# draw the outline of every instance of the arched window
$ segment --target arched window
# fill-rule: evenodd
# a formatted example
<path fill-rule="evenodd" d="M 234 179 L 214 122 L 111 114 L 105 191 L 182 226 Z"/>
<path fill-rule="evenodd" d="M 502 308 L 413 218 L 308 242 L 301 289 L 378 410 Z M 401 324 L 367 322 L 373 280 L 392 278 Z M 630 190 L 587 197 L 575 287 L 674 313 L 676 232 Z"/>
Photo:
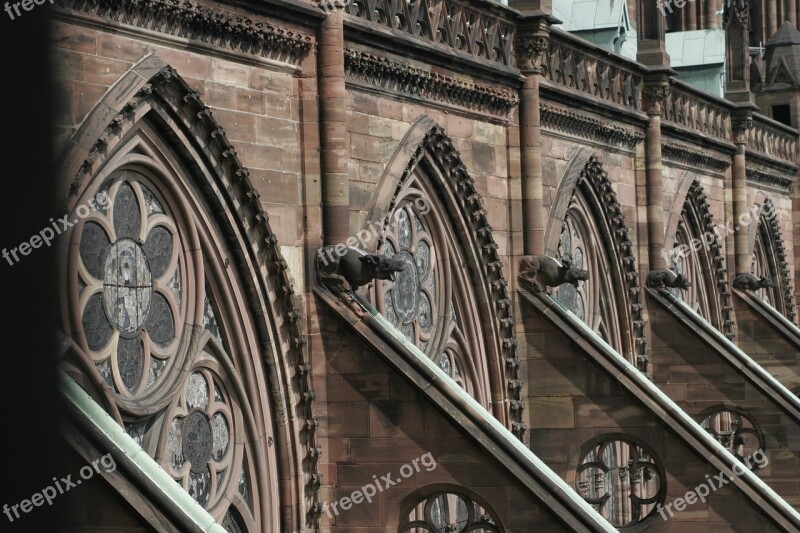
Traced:
<path fill-rule="evenodd" d="M 774 286 L 761 288 L 755 291 L 757 296 L 777 310 L 791 321 L 795 320 L 796 316 L 789 267 L 780 229 L 776 208 L 770 199 L 766 199 L 761 205 L 759 210 L 760 214 L 753 244 L 753 254 L 751 266 L 751 272 L 759 278 L 764 277 L 770 280 Z"/>
<path fill-rule="evenodd" d="M 649 449 L 629 437 L 616 435 L 606 435 L 597 438 L 585 445 L 576 472 L 576 488 L 579 494 L 613 525 L 619 528 L 631 527 L 647 519 L 655 513 L 657 504 L 664 502 L 666 494 L 665 476 L 661 462 Z"/>
<path fill-rule="evenodd" d="M 610 345 L 642 369 L 646 371 L 645 344 L 639 286 L 631 236 L 608 174 L 597 157 L 588 155 L 584 160 L 578 153 L 562 179 L 551 209 L 547 232 L 546 254 L 559 259 L 568 257 L 576 267 L 588 271 L 588 280 L 579 282 L 577 287 L 567 283 L 554 290 L 554 298 L 581 319 Z"/>
<path fill-rule="evenodd" d="M 101 102 L 75 134 L 84 141 L 69 146 L 85 146 L 85 139 L 98 139 L 89 157 L 68 154 L 67 163 L 86 161 L 63 171 L 70 183 L 68 219 L 76 222 L 68 238 L 63 240 L 62 331 L 72 341 L 62 363 L 159 466 L 231 532 L 277 531 L 284 520 L 296 524 L 304 520 L 303 502 L 281 502 L 276 486 L 285 479 L 299 493 L 296 471 L 306 467 L 313 473 L 317 463 L 303 466 L 307 451 L 296 457 L 293 450 L 314 447 L 314 435 L 298 427 L 298 422 L 273 411 L 270 386 L 289 391 L 287 357 L 304 365 L 297 319 L 301 315 L 290 297 L 293 288 L 251 181 L 209 110 L 172 69 L 155 56 L 149 56 L 120 82 L 126 92 L 136 92 L 116 117 L 107 118 L 108 103 Z M 310 405 L 300 399 L 309 384 L 300 378 L 298 392 L 280 399 L 285 410 L 294 401 L 302 419 L 313 419 Z M 148 82 L 139 72 L 156 73 Z M 118 86 L 106 93 L 118 99 Z M 285 447 L 273 446 L 274 441 L 293 443 Z M 281 475 L 282 467 L 295 472 Z"/>
<path fill-rule="evenodd" d="M 714 438 L 734 455 L 741 460 L 748 457 L 752 457 L 757 451 L 764 449 L 764 438 L 751 419 L 739 412 L 721 407 L 714 410 L 700 423 Z"/>
<path fill-rule="evenodd" d="M 497 520 L 493 518 L 493 513 L 483 507 L 466 496 L 452 492 L 437 492 L 423 499 L 414 505 L 399 528 L 397 533 L 500 533 L 504 530 L 498 526 Z"/>
<path fill-rule="evenodd" d="M 733 335 L 733 328 L 725 258 L 722 252 L 724 236 L 729 230 L 723 225 L 716 226 L 703 188 L 695 178 L 689 186 L 671 239 L 672 249 L 666 258 L 668 268 L 686 277 L 691 284 L 689 290 L 672 289 L 673 294 L 679 298 L 729 338 Z"/>

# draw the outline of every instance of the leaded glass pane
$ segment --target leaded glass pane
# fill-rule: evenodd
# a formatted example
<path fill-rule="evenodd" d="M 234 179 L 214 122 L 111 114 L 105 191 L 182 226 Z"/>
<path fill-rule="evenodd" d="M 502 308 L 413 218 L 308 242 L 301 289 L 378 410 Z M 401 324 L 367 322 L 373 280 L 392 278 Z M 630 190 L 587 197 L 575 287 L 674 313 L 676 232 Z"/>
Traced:
<path fill-rule="evenodd" d="M 161 213 L 165 213 L 159 201 L 155 197 L 151 191 L 146 187 L 142 185 L 141 187 L 148 215 L 151 215 Z"/>
<path fill-rule="evenodd" d="M 430 246 L 422 240 L 417 246 L 415 257 L 418 271 L 420 279 L 425 279 L 429 273 L 430 267 Z"/>
<path fill-rule="evenodd" d="M 183 454 L 182 440 L 183 436 L 183 419 L 179 418 L 172 419 L 169 432 L 167 447 L 169 462 L 173 469 L 178 470 L 182 467 L 185 461 Z"/>
<path fill-rule="evenodd" d="M 137 335 L 148 315 L 153 293 L 150 269 L 145 255 L 141 247 L 131 239 L 123 239 L 111 246 L 105 262 L 104 288 L 103 292 L 106 311 L 111 320 L 123 336 L 132 336 Z"/>
<path fill-rule="evenodd" d="M 91 276 L 98 280 L 103 279 L 103 258 L 110 244 L 110 241 L 106 233 L 100 225 L 92 221 L 88 221 L 84 226 L 81 238 L 79 251 L 82 262 Z"/>
<path fill-rule="evenodd" d="M 200 472 L 191 471 L 189 474 L 189 483 L 188 492 L 198 503 L 204 506 L 208 500 L 210 492 L 210 474 L 207 466 L 204 465 Z"/>
<path fill-rule="evenodd" d="M 216 413 L 211 420 L 211 425 L 213 437 L 212 459 L 219 462 L 227 452 L 229 440 L 229 432 L 228 425 L 224 416 L 220 413 Z"/>
<path fill-rule="evenodd" d="M 90 297 L 84 309 L 82 319 L 82 323 L 87 343 L 90 349 L 97 351 L 105 347 L 110 339 L 113 330 L 107 319 L 103 307 L 103 298 L 100 294 L 96 294 Z"/>
<path fill-rule="evenodd" d="M 134 390 L 138 385 L 141 379 L 143 372 L 143 349 L 141 341 L 138 337 L 134 339 L 119 338 L 117 349 L 117 358 L 120 375 L 125 386 L 130 390 Z"/>
<path fill-rule="evenodd" d="M 148 374 L 148 380 L 145 389 L 150 388 L 160 376 L 163 372 L 165 368 L 167 363 L 165 360 L 154 357 L 151 356 L 150 364 L 150 368 Z"/>
<path fill-rule="evenodd" d="M 172 342 L 175 337 L 175 331 L 173 317 L 167 300 L 160 294 L 156 293 L 153 298 L 152 305 L 147 324 L 147 330 L 150 337 L 156 344 L 162 347 L 166 347 Z"/>
<path fill-rule="evenodd" d="M 407 248 L 411 246 L 411 229 L 408 216 L 405 210 L 402 209 L 397 211 L 396 218 L 397 236 L 399 245 L 403 248 Z"/>
<path fill-rule="evenodd" d="M 430 300 L 426 293 L 422 292 L 420 294 L 419 307 L 417 312 L 418 314 L 418 321 L 421 329 L 426 333 L 431 331 L 433 322 L 432 310 Z"/>
<path fill-rule="evenodd" d="M 418 279 L 413 256 L 407 251 L 403 250 L 395 255 L 394 259 L 402 261 L 405 265 L 405 271 L 397 272 L 392 292 L 395 311 L 403 323 L 407 322 L 413 318 L 416 311 L 417 304 L 417 300 L 419 296 L 419 279 Z"/>
<path fill-rule="evenodd" d="M 187 386 L 187 405 L 189 409 L 202 409 L 204 410 L 208 408 L 208 383 L 201 373 L 194 372 L 189 378 Z"/>
<path fill-rule="evenodd" d="M 172 236 L 170 232 L 162 226 L 158 226 L 149 233 L 143 248 L 150 265 L 152 271 L 152 275 L 157 278 L 161 277 L 166 271 L 172 256 Z"/>
<path fill-rule="evenodd" d="M 182 442 L 184 458 L 190 463 L 192 473 L 208 472 L 206 464 L 210 459 L 212 454 L 213 440 L 212 429 L 207 415 L 200 411 L 194 411 L 188 416 L 184 422 L 184 428 Z"/>
<path fill-rule="evenodd" d="M 137 199 L 133 190 L 128 183 L 124 183 L 117 193 L 113 211 L 113 220 L 117 239 L 126 238 L 134 239 L 139 239 L 139 230 L 141 222 L 141 216 Z"/>
<path fill-rule="evenodd" d="M 101 362 L 96 364 L 97 369 L 100 374 L 102 378 L 110 388 L 114 389 L 113 379 L 111 366 L 110 359 L 107 358 Z"/>

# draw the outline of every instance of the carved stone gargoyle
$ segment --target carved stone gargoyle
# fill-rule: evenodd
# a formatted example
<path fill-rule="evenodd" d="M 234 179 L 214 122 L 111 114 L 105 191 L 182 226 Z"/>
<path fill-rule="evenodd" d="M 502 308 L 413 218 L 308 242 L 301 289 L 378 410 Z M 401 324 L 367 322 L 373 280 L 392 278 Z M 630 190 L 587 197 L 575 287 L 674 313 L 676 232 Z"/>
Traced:
<path fill-rule="evenodd" d="M 402 261 L 378 255 L 371 255 L 350 246 L 343 248 L 339 247 L 339 254 L 334 247 L 328 247 L 321 249 L 317 257 L 317 272 L 322 283 L 332 291 L 338 293 L 349 291 L 352 296 L 358 288 L 378 279 L 394 281 L 396 272 L 403 272 L 407 267 Z"/>
<path fill-rule="evenodd" d="M 740 290 L 750 290 L 755 291 L 763 288 L 774 287 L 775 285 L 772 280 L 766 277 L 757 277 L 750 273 L 743 273 L 735 276 L 732 283 L 733 287 Z"/>
<path fill-rule="evenodd" d="M 549 287 L 557 287 L 563 284 L 570 283 L 577 287 L 579 281 L 588 280 L 588 271 L 579 269 L 574 266 L 569 256 L 564 256 L 560 261 L 546 255 L 533 255 L 520 258 L 519 277 L 520 282 L 531 287 L 537 292 L 543 292 Z"/>
<path fill-rule="evenodd" d="M 656 269 L 649 271 L 647 279 L 647 287 L 657 289 L 678 288 L 684 291 L 688 290 L 691 284 L 687 278 L 680 274 L 668 269 Z"/>

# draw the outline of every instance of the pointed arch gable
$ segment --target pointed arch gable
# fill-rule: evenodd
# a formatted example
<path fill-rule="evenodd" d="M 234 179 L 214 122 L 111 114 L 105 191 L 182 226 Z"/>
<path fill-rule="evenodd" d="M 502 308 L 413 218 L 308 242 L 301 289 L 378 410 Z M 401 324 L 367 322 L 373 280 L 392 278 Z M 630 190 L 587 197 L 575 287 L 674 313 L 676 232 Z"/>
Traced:
<path fill-rule="evenodd" d="M 676 288 L 676 296 L 687 299 L 689 305 L 728 337 L 732 338 L 733 328 L 725 258 L 719 241 L 728 230 L 721 231 L 715 224 L 708 201 L 708 197 L 696 176 L 688 171 L 681 180 L 676 197 L 667 220 L 665 242 L 665 255 L 671 268 L 688 276 L 692 285 L 685 294 Z M 669 253 L 680 247 L 684 252 L 679 253 Z M 708 235 L 715 236 L 711 240 Z"/>
<path fill-rule="evenodd" d="M 796 311 L 793 298 L 793 290 L 787 257 L 775 205 L 763 192 L 759 192 L 756 200 L 759 216 L 756 224 L 751 224 L 748 238 L 748 242 L 752 257 L 752 273 L 759 277 L 764 276 L 769 278 L 774 283 L 774 287 L 761 289 L 756 293 L 767 301 L 793 323 L 796 319 Z"/>
<path fill-rule="evenodd" d="M 423 116 L 412 125 L 390 160 L 370 202 L 367 220 L 379 223 L 387 232 L 373 250 L 384 254 L 393 241 L 393 217 L 405 210 L 414 216 L 410 201 L 426 202 L 429 212 L 419 217 L 421 231 L 430 235 L 441 257 L 441 268 L 453 268 L 452 275 L 441 278 L 451 280 L 454 303 L 451 312 L 440 311 L 439 315 L 461 333 L 461 338 L 454 337 L 455 342 L 469 343 L 473 351 L 462 363 L 477 382 L 471 393 L 485 405 L 491 404 L 491 409 L 496 417 L 513 428 L 515 434 L 523 440 L 526 429 L 521 420 L 520 384 L 510 295 L 498 252 L 481 198 L 458 152 L 442 127 L 429 117 Z M 442 346 L 449 351 L 448 339 Z M 430 351 L 437 348 L 426 344 Z"/>
<path fill-rule="evenodd" d="M 572 246 L 574 235 L 585 244 L 579 249 L 586 262 L 579 268 L 589 268 L 589 278 L 586 289 L 594 295 L 590 300 L 592 317 L 585 318 L 607 341 L 641 369 L 647 370 L 646 341 L 638 275 L 631 235 L 607 172 L 603 168 L 602 163 L 590 149 L 582 149 L 575 154 L 559 184 L 547 224 L 546 253 L 554 258 L 571 251 L 563 249 L 567 241 L 564 237 L 565 230 L 570 233 L 568 246 Z M 600 250 L 602 254 L 594 254 L 594 250 Z"/>
<path fill-rule="evenodd" d="M 294 293 L 293 283 L 253 184 L 211 111 L 175 70 L 154 54 L 142 60 L 113 85 L 73 134 L 61 162 L 61 181 L 65 206 L 72 220 L 99 191 L 116 198 L 124 188 L 133 191 L 139 221 L 175 219 L 174 239 L 180 243 L 178 264 L 183 264 L 181 283 L 198 288 L 180 306 L 192 308 L 176 337 L 187 333 L 189 341 L 180 340 L 182 359 L 173 364 L 170 384 L 144 396 L 147 400 L 115 398 L 119 408 L 110 411 L 130 431 L 130 421 L 142 416 L 156 417 L 181 397 L 187 378 L 202 372 L 209 391 L 231 399 L 248 433 L 246 444 L 229 435 L 237 449 L 244 444 L 243 466 L 250 465 L 249 494 L 236 496 L 233 503 L 249 498 L 256 501 L 255 512 L 263 529 L 299 529 L 314 519 L 318 489 L 311 479 L 317 468 L 308 451 L 315 447 L 314 422 L 314 409 L 302 323 L 302 299 Z M 73 282 L 63 293 L 64 331 L 81 345 L 81 326 L 74 318 L 78 290 Z M 64 255 L 73 258 L 62 266 L 62 280 L 86 267 L 75 267 L 83 231 L 90 217 L 98 217 L 96 225 L 104 227 L 95 209 L 88 219 L 77 224 Z M 236 517 L 216 516 L 221 520 L 238 520 L 254 528 L 256 523 L 240 514 Z M 200 359 L 198 350 L 203 349 L 207 363 L 200 370 L 191 359 Z M 85 359 L 86 343 L 69 352 Z M 91 372 L 94 366 L 83 361 L 75 371 Z M 162 211 L 147 206 L 153 197 Z M 86 383 L 102 384 L 94 375 Z M 153 443 L 150 448 L 162 450 L 163 444 Z M 135 240 L 124 244 L 137 250 Z M 176 310 L 177 295 L 170 303 Z"/>

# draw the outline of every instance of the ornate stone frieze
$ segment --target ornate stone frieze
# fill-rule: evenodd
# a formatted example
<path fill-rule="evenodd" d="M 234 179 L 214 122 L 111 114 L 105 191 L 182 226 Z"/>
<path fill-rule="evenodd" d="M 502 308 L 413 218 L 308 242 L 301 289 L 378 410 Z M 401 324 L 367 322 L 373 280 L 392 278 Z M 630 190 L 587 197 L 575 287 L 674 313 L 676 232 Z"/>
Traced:
<path fill-rule="evenodd" d="M 790 175 L 782 175 L 775 169 L 749 162 L 746 166 L 746 176 L 748 181 L 774 188 L 787 192 L 791 190 L 793 179 Z"/>
<path fill-rule="evenodd" d="M 542 75 L 550 82 L 581 92 L 594 99 L 614 103 L 635 110 L 640 110 L 639 93 L 643 80 L 640 74 L 606 58 L 593 55 L 587 50 L 583 50 L 577 45 L 560 40 L 564 37 L 552 35 L 550 39 L 548 48 L 542 59 Z"/>
<path fill-rule="evenodd" d="M 702 98 L 689 91 L 678 86 L 673 82 L 671 89 L 664 103 L 662 116 L 663 120 L 685 127 L 698 133 L 721 139 L 728 142 L 732 142 L 731 114 L 729 109 L 709 99 Z"/>
<path fill-rule="evenodd" d="M 786 131 L 773 124 L 768 123 L 768 119 L 755 114 L 748 124 L 742 124 L 744 138 L 747 148 L 793 164 L 797 161 L 796 151 L 797 141 L 797 135 Z"/>
<path fill-rule="evenodd" d="M 783 297 L 783 305 L 787 319 L 795 323 L 797 316 L 796 308 L 794 304 L 794 292 L 792 284 L 792 278 L 787 259 L 787 254 L 784 245 L 783 238 L 779 223 L 779 217 L 774 216 L 769 218 L 763 218 L 762 221 L 768 225 L 767 231 L 771 238 L 774 249 L 776 266 L 774 265 L 779 274 L 780 290 Z M 764 203 L 766 207 L 762 207 L 762 212 L 776 213 L 776 209 L 772 201 L 768 197 Z"/>
<path fill-rule="evenodd" d="M 511 19 L 504 18 L 496 9 L 479 8 L 477 3 L 468 3 L 457 0 L 422 1 L 423 0 L 397 2 L 382 0 L 351 0 L 345 7 L 346 13 L 376 25 L 387 27 L 396 32 L 438 45 L 443 45 L 460 54 L 465 54 L 477 59 L 511 67 L 515 32 L 515 25 Z"/>
<path fill-rule="evenodd" d="M 59 0 L 59 5 L 67 9 L 125 24 L 201 42 L 283 62 L 296 63 L 312 48 L 313 40 L 309 35 L 279 27 L 265 21 L 254 20 L 241 15 L 206 6 L 187 0 Z"/>
<path fill-rule="evenodd" d="M 453 78 L 406 65 L 383 57 L 348 49 L 345 54 L 345 69 L 348 77 L 375 87 L 454 105 L 483 113 L 489 113 L 499 116 L 505 116 L 518 102 L 518 97 L 512 91 Z"/>
<path fill-rule="evenodd" d="M 708 151 L 693 148 L 687 145 L 676 143 L 664 143 L 662 146 L 662 155 L 664 159 L 669 160 L 695 168 L 700 168 L 716 172 L 724 172 L 731 164 L 731 160 L 727 158 L 718 157 Z"/>
<path fill-rule="evenodd" d="M 548 129 L 556 130 L 616 146 L 620 146 L 629 149 L 634 149 L 637 144 L 644 140 L 645 134 L 622 127 L 570 110 L 549 104 L 543 103 L 540 108 L 542 126 Z"/>

